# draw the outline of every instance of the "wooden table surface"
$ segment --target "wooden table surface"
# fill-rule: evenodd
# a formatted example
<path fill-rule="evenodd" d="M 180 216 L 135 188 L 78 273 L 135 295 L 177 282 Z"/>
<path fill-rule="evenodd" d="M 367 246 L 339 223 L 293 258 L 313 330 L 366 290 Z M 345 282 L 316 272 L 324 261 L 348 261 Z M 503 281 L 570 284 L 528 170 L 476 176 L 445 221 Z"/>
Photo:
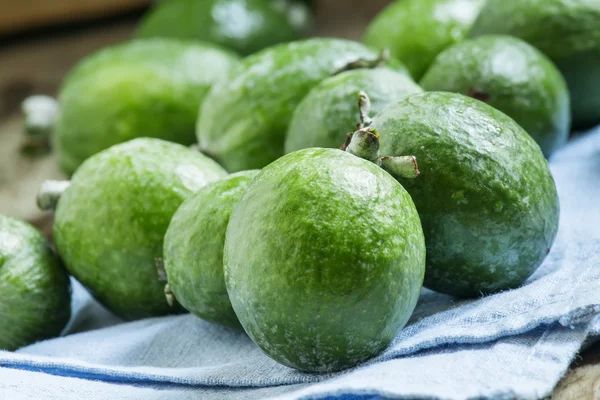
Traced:
<path fill-rule="evenodd" d="M 24 98 L 32 94 L 42 94 L 55 95 L 64 76 L 81 58 L 107 45 L 127 40 L 133 31 L 136 21 L 135 16 L 129 18 L 106 21 L 77 28 L 0 40 L 0 213 L 17 216 L 31 221 L 46 233 L 50 233 L 51 215 L 37 210 L 34 199 L 41 182 L 46 179 L 59 179 L 63 178 L 52 155 L 33 159 L 20 155 L 18 151 L 22 142 L 20 104 Z M 322 0 L 317 10 L 318 31 L 314 34 L 321 36 L 333 36 L 357 39 L 361 37 L 365 26 L 382 7 L 390 1 L 386 0 L 363 1 L 359 0 Z M 600 400 L 600 343 L 589 348 L 576 358 L 568 374 L 560 383 L 551 398 L 559 400 Z"/>

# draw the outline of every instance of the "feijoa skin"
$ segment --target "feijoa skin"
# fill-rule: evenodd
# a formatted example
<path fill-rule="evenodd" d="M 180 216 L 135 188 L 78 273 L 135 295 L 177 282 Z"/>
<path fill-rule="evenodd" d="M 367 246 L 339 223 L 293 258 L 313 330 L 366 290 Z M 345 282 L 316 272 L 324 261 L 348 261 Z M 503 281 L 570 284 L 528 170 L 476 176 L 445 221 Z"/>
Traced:
<path fill-rule="evenodd" d="M 524 0 L 522 1 L 488 1 L 472 28 L 471 35 L 475 37 L 485 34 L 504 34 L 520 38 L 542 51 L 555 63 L 564 76 L 570 91 L 573 128 L 582 129 L 600 123 L 600 29 L 600 2 L 593 0 Z"/>
<path fill-rule="evenodd" d="M 547 158 L 567 141 L 570 129 L 570 99 L 565 80 L 558 69 L 543 53 L 520 39 L 499 35 L 486 35 L 474 39 L 466 40 L 451 47 L 440 53 L 419 83 L 427 91 L 445 91 L 461 93 L 479 99 L 510 116 L 533 137 Z"/>
<path fill-rule="evenodd" d="M 419 80 L 437 55 L 447 47 L 464 39 L 467 35 L 485 0 L 402 0 L 393 2 L 378 15 L 368 27 L 364 39 L 365 43 L 378 49 L 389 49 L 392 56 L 398 59 L 406 65 L 414 79 Z"/>
<path fill-rule="evenodd" d="M 40 232 L 29 224 L 11 217 L 0 215 L 0 350 L 12 351 L 38 341 L 58 336 L 66 325 L 71 315 L 71 289 L 68 275 Z"/>
<path fill-rule="evenodd" d="M 423 90 L 405 74 L 392 69 L 383 67 L 372 69 L 357 69 L 344 72 L 324 80 L 310 91 L 294 111 L 288 130 L 285 142 L 285 152 L 289 153 L 298 150 L 312 147 L 339 148 L 346 139 L 347 133 L 355 130 L 357 117 L 356 104 L 356 98 L 361 90 L 367 91 L 371 101 L 371 109 L 374 114 L 382 110 L 384 106 L 414 93 L 419 93 Z"/>
<path fill-rule="evenodd" d="M 303 4 L 291 1 L 255 0 L 167 0 L 156 3 L 142 20 L 135 35 L 140 38 L 157 37 L 164 37 L 216 43 L 243 55 L 248 55 L 269 46 L 298 39 L 312 26 L 312 19 L 308 8 Z"/>
<path fill-rule="evenodd" d="M 239 201 L 250 183 L 259 171 L 252 170 L 237 173 L 207 185 L 187 199 L 179 208 L 171 221 L 164 240 L 164 265 L 168 278 L 169 288 L 180 304 L 189 311 L 203 319 L 230 327 L 242 329 L 231 305 L 225 285 L 223 270 L 223 253 L 226 230 L 233 208 Z"/>
<path fill-rule="evenodd" d="M 134 41 L 106 48 L 85 58 L 75 68 L 64 81 L 59 94 L 59 115 L 54 144 L 57 149 L 60 167 L 69 175 L 88 157 L 113 145 L 140 137 L 154 137 L 187 145 L 195 143 L 195 122 L 199 105 L 213 83 L 225 77 L 238 62 L 237 56 L 212 45 L 164 39 Z"/>
<path fill-rule="evenodd" d="M 419 212 L 427 244 L 427 266 L 425 286 L 436 291 L 462 297 L 471 297 L 517 287 L 523 283 L 540 265 L 550 250 L 558 228 L 559 204 L 555 185 L 546 161 L 538 145 L 514 120 L 483 102 L 460 94 L 440 92 L 428 92 L 414 95 L 388 106 L 374 118 L 373 126 L 382 136 L 381 155 L 413 154 L 419 162 L 420 176 L 415 180 L 398 179 L 410 194 Z"/>
<path fill-rule="evenodd" d="M 114 146 L 95 155 L 84 162 L 74 175 L 69 185 L 58 200 L 53 231 L 56 247 L 67 268 L 98 300 L 119 317 L 130 320 L 162 315 L 179 311 L 180 307 L 170 307 L 165 299 L 164 290 L 165 283 L 160 281 L 156 263 L 163 257 L 163 239 L 173 214 L 185 199 L 208 183 L 227 176 L 225 171 L 209 158 L 182 145 L 151 138 L 141 138 Z"/>
<path fill-rule="evenodd" d="M 341 150 L 311 148 L 288 154 L 263 169 L 251 184 L 232 213 L 227 230 L 224 256 L 225 280 L 231 303 L 245 331 L 265 353 L 280 363 L 303 371 L 328 372 L 351 367 L 377 354 L 386 348 L 398 330 L 405 325 L 415 306 L 421 287 L 425 265 L 425 251 L 423 233 L 415 207 L 407 192 L 386 172 L 372 163 Z"/>
<path fill-rule="evenodd" d="M 232 79 L 214 86 L 201 106 L 197 127 L 198 142 L 201 150 L 215 159 L 230 172 L 261 168 L 283 155 L 285 135 L 294 110 L 307 93 L 322 80 L 332 75 L 349 63 L 362 58 L 373 59 L 378 57 L 376 52 L 357 42 L 339 39 L 315 38 L 276 46 L 247 57 Z"/>

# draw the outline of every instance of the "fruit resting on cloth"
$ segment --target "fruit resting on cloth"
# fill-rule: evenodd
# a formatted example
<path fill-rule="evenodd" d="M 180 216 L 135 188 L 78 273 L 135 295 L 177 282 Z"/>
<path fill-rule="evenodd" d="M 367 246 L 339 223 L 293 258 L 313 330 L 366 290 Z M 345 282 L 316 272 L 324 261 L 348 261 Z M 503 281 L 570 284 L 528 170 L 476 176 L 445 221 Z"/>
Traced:
<path fill-rule="evenodd" d="M 71 294 L 69 277 L 42 234 L 31 225 L 11 217 L 0 215 L 0 350 L 7 350 L 11 351 L 38 341 L 58 336 L 66 325 L 71 315 Z"/>
<path fill-rule="evenodd" d="M 234 206 L 238 203 L 250 183 L 259 171 L 252 170 L 237 173 L 207 185 L 191 196 L 180 206 L 171 221 L 164 240 L 164 266 L 168 279 L 168 289 L 182 306 L 201 318 L 227 326 L 241 328 L 231 305 L 225 285 L 223 273 L 223 251 L 227 226 Z"/>
<path fill-rule="evenodd" d="M 559 205 L 555 184 L 546 160 L 536 142 L 511 118 L 480 101 L 460 94 L 435 92 L 413 95 L 387 107 L 374 118 L 373 126 L 382 135 L 381 150 L 382 155 L 412 154 L 417 157 L 421 174 L 417 180 L 398 178 L 414 200 L 422 222 L 427 246 L 427 269 L 424 286 L 437 291 L 458 296 L 477 296 L 519 286 L 536 270 L 549 252 L 558 229 Z"/>
<path fill-rule="evenodd" d="M 288 154 L 264 168 L 251 184 L 233 212 L 227 230 L 224 258 L 226 286 L 234 309 L 244 329 L 263 351 L 280 363 L 303 371 L 324 372 L 348 368 L 376 355 L 388 346 L 397 331 L 406 324 L 416 304 L 421 288 L 425 265 L 425 247 L 421 225 L 411 197 L 392 176 L 372 162 L 341 150 L 311 148 Z M 379 162 L 378 154 L 379 138 L 371 131 L 363 129 L 355 133 L 347 150 Z M 415 176 L 414 157 L 400 157 L 401 162 L 408 161 L 404 168 Z"/>
<path fill-rule="evenodd" d="M 43 208 L 51 208 L 57 201 L 54 228 L 55 245 L 67 268 L 98 300 L 119 317 L 130 320 L 163 315 L 182 310 L 168 305 L 164 295 L 164 283 L 159 278 L 159 269 L 163 251 L 163 238 L 173 214 L 184 200 L 203 186 L 226 175 L 225 171 L 213 161 L 199 153 L 181 145 L 156 139 L 141 138 L 114 146 L 95 155 L 82 164 L 69 183 L 54 191 L 51 183 L 41 190 L 38 201 Z"/>

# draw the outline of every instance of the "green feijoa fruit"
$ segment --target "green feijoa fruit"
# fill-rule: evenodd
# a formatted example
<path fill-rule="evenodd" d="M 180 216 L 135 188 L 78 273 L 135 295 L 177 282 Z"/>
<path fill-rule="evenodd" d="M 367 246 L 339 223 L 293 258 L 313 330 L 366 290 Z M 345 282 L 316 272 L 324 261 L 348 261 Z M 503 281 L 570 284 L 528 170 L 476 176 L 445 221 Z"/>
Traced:
<path fill-rule="evenodd" d="M 192 39 L 216 43 L 233 50 L 242 55 L 248 55 L 269 46 L 297 39 L 310 29 L 313 23 L 311 15 L 307 6 L 298 2 L 285 0 L 165 0 L 157 3 L 142 20 L 136 34 L 137 37 L 166 37 L 182 39 Z"/>
<path fill-rule="evenodd" d="M 232 213 L 226 235 L 224 258 L 225 282 L 234 310 L 246 332 L 265 353 L 282 364 L 307 372 L 327 372 L 351 367 L 377 354 L 386 348 L 398 330 L 406 324 L 415 306 L 421 289 L 425 265 L 425 249 L 423 233 L 416 209 L 409 195 L 395 179 L 376 164 L 339 149 L 310 148 L 288 154 L 264 168 L 253 181 Z M 363 145 L 365 156 L 378 150 L 378 137 L 370 132 Z M 356 147 L 352 141 L 348 149 Z"/>
<path fill-rule="evenodd" d="M 288 153 L 305 148 L 314 147 L 339 148 L 344 142 L 348 132 L 352 132 L 356 127 L 356 97 L 361 90 L 368 91 L 372 104 L 372 109 L 374 113 L 381 111 L 385 105 L 403 98 L 414 93 L 422 92 L 422 89 L 405 74 L 388 68 L 376 68 L 374 69 L 358 69 L 344 72 L 324 80 L 310 91 L 306 97 L 302 100 L 294 112 L 289 126 L 285 142 L 285 152 Z"/>
<path fill-rule="evenodd" d="M 388 106 L 374 118 L 373 126 L 383 137 L 381 151 L 383 155 L 412 153 L 419 161 L 420 177 L 414 180 L 398 179 L 414 199 L 422 222 L 427 246 L 427 267 L 425 286 L 437 291 L 458 296 L 475 296 L 515 287 L 523 283 L 543 261 L 549 251 L 557 232 L 559 216 L 559 204 L 555 185 L 546 160 L 536 142 L 511 118 L 482 102 L 460 94 L 441 92 L 428 92 L 414 95 Z"/>
<path fill-rule="evenodd" d="M 570 129 L 570 104 L 569 93 L 563 77 L 554 64 L 542 53 L 522 40 L 508 36 L 488 35 L 474 39 L 466 40 L 451 47 L 440 53 L 420 82 L 421 86 L 427 91 L 445 91 L 461 93 L 483 101 L 511 117 L 532 136 L 547 157 L 567 141 Z"/>
<path fill-rule="evenodd" d="M 197 128 L 198 140 L 201 150 L 216 159 L 230 172 L 261 168 L 280 157 L 284 152 L 285 135 L 294 110 L 309 90 L 324 79 L 349 66 L 360 66 L 363 59 L 378 59 L 377 53 L 356 42 L 339 39 L 315 38 L 276 46 L 262 51 L 251 56 L 242 61 L 242 66 L 236 70 L 237 74 L 230 80 L 214 86 L 201 106 Z"/>
<path fill-rule="evenodd" d="M 74 175 L 70 182 L 50 182 L 43 187 L 38 198 L 39 207 L 50 208 L 56 204 L 54 230 L 55 245 L 68 270 L 106 307 L 120 317 L 129 320 L 162 315 L 181 310 L 169 306 L 164 295 L 164 282 L 160 280 L 158 268 L 163 254 L 163 239 L 172 216 L 183 201 L 193 193 L 208 183 L 226 176 L 225 171 L 213 161 L 199 153 L 181 145 L 157 139 L 140 138 L 108 148 L 86 160 Z"/>
<path fill-rule="evenodd" d="M 168 289 L 182 306 L 201 318 L 230 327 L 239 328 L 240 325 L 231 305 L 225 285 L 223 273 L 223 251 L 227 226 L 231 213 L 252 180 L 260 171 L 252 170 L 237 173 L 215 182 L 209 184 L 202 188 L 183 203 L 173 217 L 165 236 L 164 245 L 164 265 L 168 278 Z"/>
<path fill-rule="evenodd" d="M 213 83 L 224 78 L 238 62 L 237 57 L 212 45 L 163 39 L 133 41 L 107 48 L 89 56 L 79 63 L 64 81 L 59 94 L 59 115 L 55 135 L 55 142 L 61 167 L 70 175 L 88 157 L 113 145 L 139 137 L 154 137 L 187 145 L 195 142 L 195 122 L 199 105 Z"/>
<path fill-rule="evenodd" d="M 413 77 L 419 80 L 437 54 L 449 46 L 464 39 L 467 35 L 485 0 L 402 0 L 393 2 L 378 15 L 367 29 L 364 39 L 365 43 L 379 49 L 389 48 L 391 55 L 405 63 Z"/>
<path fill-rule="evenodd" d="M 555 63 L 566 79 L 570 91 L 573 126 L 578 129 L 589 127 L 600 122 L 600 28 L 600 2 L 593 0 L 522 0 L 518 1 L 488 1 L 472 28 L 471 36 L 479 36 L 485 34 L 504 34 L 520 38 L 536 47 L 544 53 Z"/>
<path fill-rule="evenodd" d="M 0 350 L 12 351 L 38 341 L 58 336 L 69 320 L 71 313 L 71 294 L 69 277 L 52 251 L 43 235 L 31 225 L 11 217 L 0 215 Z"/>

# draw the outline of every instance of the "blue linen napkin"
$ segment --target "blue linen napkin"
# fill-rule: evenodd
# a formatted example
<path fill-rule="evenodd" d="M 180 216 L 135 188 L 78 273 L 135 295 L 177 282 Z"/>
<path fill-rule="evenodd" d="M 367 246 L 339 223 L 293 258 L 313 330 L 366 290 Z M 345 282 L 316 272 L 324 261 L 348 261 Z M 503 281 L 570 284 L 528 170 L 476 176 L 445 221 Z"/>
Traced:
<path fill-rule="evenodd" d="M 417 398 L 440 399 L 538 399 L 549 394 L 580 349 L 600 334 L 600 133 L 599 129 L 574 139 L 551 160 L 551 168 L 558 187 L 561 204 L 560 230 L 555 245 L 544 264 L 521 288 L 474 300 L 460 300 L 424 289 L 417 307 L 410 321 L 384 353 L 357 368 L 337 374 L 317 375 L 302 373 L 280 365 L 265 356 L 245 335 L 201 320 L 191 315 L 174 316 L 124 323 L 104 310 L 76 283 L 74 294 L 75 315 L 63 337 L 38 343 L 13 353 L 0 352 L 0 399 L 41 398 L 80 399 L 264 399 L 342 399 Z"/>

